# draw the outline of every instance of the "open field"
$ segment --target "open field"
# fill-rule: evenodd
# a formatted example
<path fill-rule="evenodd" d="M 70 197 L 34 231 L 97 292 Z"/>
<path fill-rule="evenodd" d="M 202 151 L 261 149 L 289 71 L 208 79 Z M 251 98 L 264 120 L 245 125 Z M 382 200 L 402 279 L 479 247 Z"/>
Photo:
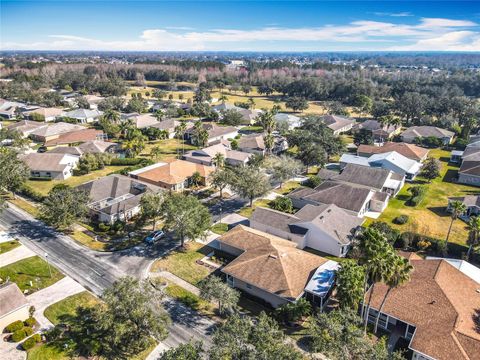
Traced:
<path fill-rule="evenodd" d="M 46 261 L 37 256 L 33 256 L 16 262 L 12 264 L 0 268 L 0 278 L 5 279 L 9 278 L 11 281 L 16 283 L 22 291 L 27 290 L 29 294 L 47 287 L 62 279 L 65 276 L 52 266 L 49 266 Z M 50 274 L 50 269 L 51 271 L 51 277 Z"/>
<path fill-rule="evenodd" d="M 156 260 L 151 269 L 151 272 L 168 271 L 188 282 L 194 285 L 196 285 L 202 280 L 208 276 L 211 272 L 209 269 L 204 266 L 197 264 L 196 261 L 201 259 L 211 251 L 211 248 L 202 244 L 194 242 L 190 242 L 185 245 L 187 249 L 179 249 L 172 252 L 163 258 Z"/>
<path fill-rule="evenodd" d="M 425 185 L 428 189 L 424 200 L 416 207 L 407 206 L 406 203 L 410 196 L 408 189 L 412 186 L 424 183 L 426 182 L 420 176 L 416 180 L 416 184 L 407 184 L 395 198 L 391 199 L 387 208 L 377 220 L 386 222 L 390 225 L 402 231 L 414 231 L 426 235 L 441 239 L 445 239 L 451 221 L 451 217 L 445 210 L 448 201 L 448 197 L 461 196 L 480 193 L 480 188 L 476 187 L 453 183 L 452 180 L 457 173 L 458 167 L 448 164 L 449 152 L 441 149 L 435 149 L 430 151 L 430 155 L 440 160 L 442 165 L 441 176 L 430 183 Z M 465 223 L 460 220 L 456 220 L 453 226 L 449 241 L 461 244 L 465 244 L 468 234 Z M 392 220 L 399 215 L 409 215 L 409 222 L 404 225 L 397 225 L 392 223 Z M 367 223 L 373 222 L 369 219 Z"/>
<path fill-rule="evenodd" d="M 73 176 L 65 180 L 28 180 L 27 185 L 38 192 L 46 196 L 50 190 L 57 184 L 65 184 L 70 186 L 75 187 L 86 182 L 100 178 L 105 176 L 113 172 L 124 169 L 127 166 L 106 166 L 104 169 L 93 171 L 90 173 L 80 176 Z"/>

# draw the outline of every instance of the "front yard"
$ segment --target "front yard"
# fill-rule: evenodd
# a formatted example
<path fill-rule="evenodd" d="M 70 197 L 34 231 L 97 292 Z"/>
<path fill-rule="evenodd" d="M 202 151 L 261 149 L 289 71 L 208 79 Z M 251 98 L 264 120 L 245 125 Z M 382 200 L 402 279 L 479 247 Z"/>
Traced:
<path fill-rule="evenodd" d="M 461 196 L 480 193 L 480 188 L 455 183 L 451 181 L 456 175 L 458 167 L 448 164 L 449 152 L 441 149 L 435 149 L 430 151 L 430 155 L 440 160 L 442 165 L 441 176 L 433 181 L 429 184 L 422 178 L 418 177 L 415 184 L 407 184 L 395 198 L 391 199 L 387 208 L 377 220 L 386 222 L 390 225 L 402 231 L 411 231 L 441 239 L 445 239 L 451 220 L 450 215 L 445 211 L 448 201 L 448 197 Z M 456 220 L 453 225 L 449 241 L 464 245 L 468 237 L 468 231 L 464 222 L 460 220 Z M 422 184 L 427 187 L 427 192 L 423 201 L 415 207 L 411 207 L 406 204 L 410 196 L 408 189 L 412 186 Z M 393 224 L 392 220 L 400 215 L 405 215 L 409 216 L 408 224 L 402 225 Z M 367 224 L 373 222 L 369 218 Z"/>
<path fill-rule="evenodd" d="M 87 291 L 85 291 L 68 297 L 46 308 L 44 312 L 45 317 L 55 325 L 62 323 L 68 323 L 70 318 L 77 315 L 77 309 L 81 307 L 93 307 L 99 304 L 100 300 L 93 295 Z"/>
<path fill-rule="evenodd" d="M 37 291 L 52 285 L 64 277 L 65 276 L 52 266 L 49 266 L 46 261 L 37 256 L 33 256 L 16 262 L 12 264 L 0 268 L 0 277 L 3 281 L 9 278 L 11 282 L 15 282 L 19 287 L 23 291 L 27 290 L 29 294 L 33 293 Z"/>
<path fill-rule="evenodd" d="M 21 245 L 19 241 L 15 240 L 12 240 L 8 241 L 0 243 L 0 254 L 2 254 L 14 249 L 15 248 Z"/>
<path fill-rule="evenodd" d="M 211 252 L 211 248 L 202 244 L 194 242 L 190 242 L 185 245 L 187 249 L 178 249 L 173 251 L 166 256 L 155 261 L 151 268 L 151 272 L 167 271 L 181 278 L 191 284 L 196 285 L 210 274 L 211 270 L 204 266 L 196 263 L 196 261 L 201 259 Z"/>

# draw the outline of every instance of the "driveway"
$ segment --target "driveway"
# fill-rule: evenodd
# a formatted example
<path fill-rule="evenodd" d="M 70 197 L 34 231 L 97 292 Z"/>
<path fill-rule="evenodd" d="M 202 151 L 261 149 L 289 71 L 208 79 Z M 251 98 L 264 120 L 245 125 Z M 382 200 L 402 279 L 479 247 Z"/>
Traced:
<path fill-rule="evenodd" d="M 14 263 L 20 260 L 37 255 L 23 244 L 5 253 L 1 254 L 0 255 L 0 267 L 6 266 L 10 264 Z"/>
<path fill-rule="evenodd" d="M 52 285 L 28 296 L 27 297 L 28 302 L 35 307 L 35 311 L 34 316 L 40 325 L 40 327 L 43 331 L 54 326 L 44 315 L 44 311 L 47 307 L 64 299 L 72 295 L 85 291 L 85 288 L 71 278 L 67 276 L 66 277 Z"/>

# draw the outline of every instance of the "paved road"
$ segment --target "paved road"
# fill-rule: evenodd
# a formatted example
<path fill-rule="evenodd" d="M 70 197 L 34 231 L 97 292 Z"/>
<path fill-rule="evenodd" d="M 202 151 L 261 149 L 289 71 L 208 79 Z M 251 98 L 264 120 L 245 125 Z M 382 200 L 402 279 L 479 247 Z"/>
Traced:
<path fill-rule="evenodd" d="M 242 208 L 249 203 L 248 200 L 242 199 L 237 196 L 233 196 L 228 199 L 224 199 L 218 202 L 214 205 L 209 206 L 209 210 L 212 216 L 213 223 L 219 221 L 224 217 L 228 215 L 236 212 Z"/>
<path fill-rule="evenodd" d="M 77 281 L 86 288 L 99 295 L 117 279 L 123 276 L 128 275 L 140 278 L 145 278 L 151 262 L 177 246 L 177 242 L 172 240 L 159 242 L 155 246 L 147 247 L 142 245 L 134 248 L 118 252 L 99 252 L 91 250 L 79 245 L 71 238 L 55 231 L 14 206 L 10 205 L 0 215 L 0 224 L 11 232 L 12 236 L 40 256 L 45 258 L 46 253 L 49 261 L 63 272 Z M 166 308 L 172 319 L 169 338 L 163 342 L 170 347 L 188 341 L 192 338 L 203 340 L 208 346 L 209 340 L 208 336 L 214 326 L 213 322 L 199 316 L 175 301 L 169 301 Z"/>

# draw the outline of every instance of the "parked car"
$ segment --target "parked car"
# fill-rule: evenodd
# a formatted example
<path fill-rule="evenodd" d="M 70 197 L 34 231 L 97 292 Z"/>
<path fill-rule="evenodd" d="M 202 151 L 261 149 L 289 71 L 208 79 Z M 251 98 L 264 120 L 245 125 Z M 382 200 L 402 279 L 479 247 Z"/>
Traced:
<path fill-rule="evenodd" d="M 164 230 L 157 230 L 148 235 L 144 240 L 147 244 L 152 244 L 159 240 L 166 235 L 165 234 L 163 231 Z"/>

